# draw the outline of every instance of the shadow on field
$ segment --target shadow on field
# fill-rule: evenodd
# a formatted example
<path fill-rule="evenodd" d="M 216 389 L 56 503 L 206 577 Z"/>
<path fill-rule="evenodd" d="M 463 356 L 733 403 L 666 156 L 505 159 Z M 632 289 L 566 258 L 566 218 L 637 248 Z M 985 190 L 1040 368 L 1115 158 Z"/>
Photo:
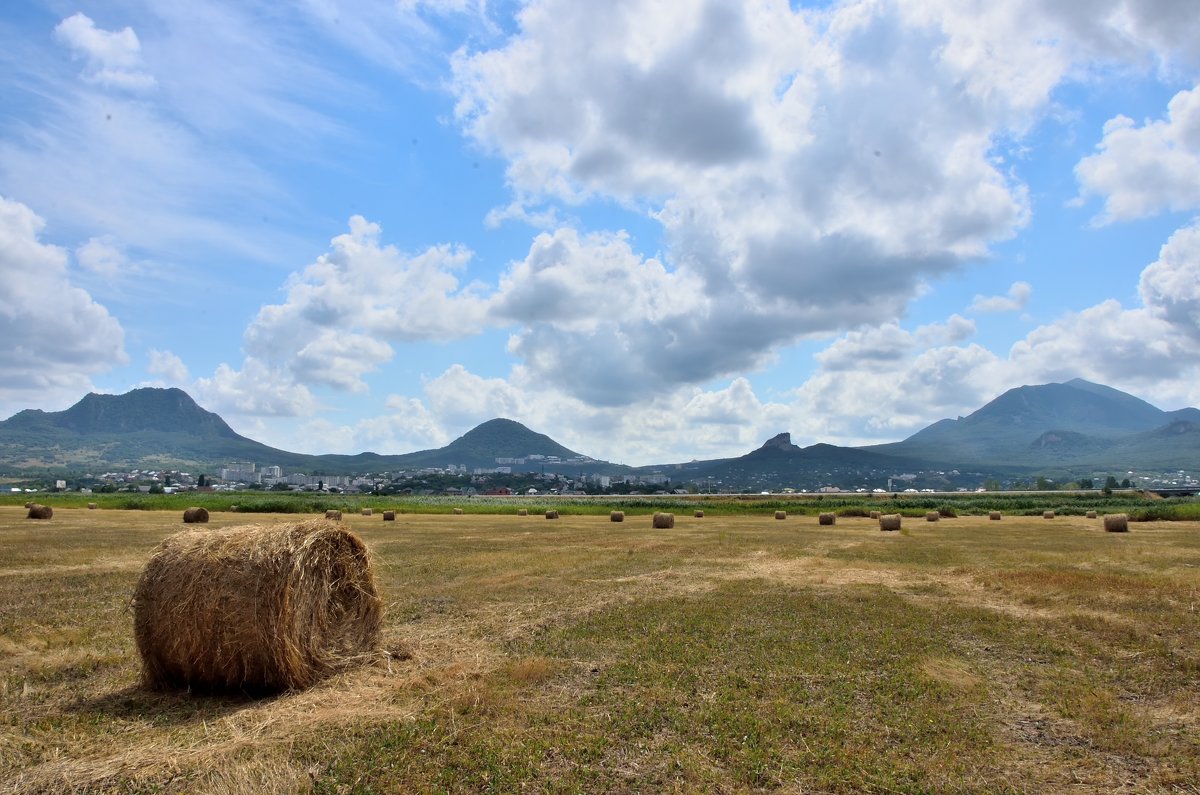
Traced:
<path fill-rule="evenodd" d="M 274 692 L 267 694 L 243 693 L 206 693 L 183 690 L 175 691 L 149 691 L 137 685 L 88 698 L 83 698 L 68 706 L 66 710 L 83 715 L 123 720 L 145 720 L 157 726 L 183 726 L 200 721 L 209 721 L 227 716 L 248 708 L 261 706 L 285 697 L 289 694 Z"/>

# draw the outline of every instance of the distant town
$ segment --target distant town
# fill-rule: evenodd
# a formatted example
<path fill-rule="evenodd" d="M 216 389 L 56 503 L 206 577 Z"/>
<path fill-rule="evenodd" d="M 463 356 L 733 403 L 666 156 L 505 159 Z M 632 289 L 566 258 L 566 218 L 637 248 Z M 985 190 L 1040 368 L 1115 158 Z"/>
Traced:
<path fill-rule="evenodd" d="M 138 492 L 145 493 L 268 491 L 426 495 L 565 495 L 768 492 L 786 494 L 865 494 L 1123 488 L 1175 491 L 1200 490 L 1200 479 L 1187 471 L 1106 473 L 1062 483 L 1044 477 L 1004 479 L 950 470 L 889 474 L 877 472 L 861 473 L 850 481 L 863 481 L 857 485 L 830 482 L 799 488 L 779 485 L 779 478 L 769 473 L 734 484 L 711 478 L 691 479 L 671 466 L 655 472 L 622 475 L 546 472 L 543 465 L 584 464 L 594 460 L 582 457 L 576 460 L 534 454 L 518 458 L 496 458 L 496 467 L 473 467 L 455 464 L 389 472 L 354 474 L 285 472 L 281 466 L 234 460 L 210 474 L 171 469 L 113 471 L 36 484 L 39 489 L 88 493 Z"/>

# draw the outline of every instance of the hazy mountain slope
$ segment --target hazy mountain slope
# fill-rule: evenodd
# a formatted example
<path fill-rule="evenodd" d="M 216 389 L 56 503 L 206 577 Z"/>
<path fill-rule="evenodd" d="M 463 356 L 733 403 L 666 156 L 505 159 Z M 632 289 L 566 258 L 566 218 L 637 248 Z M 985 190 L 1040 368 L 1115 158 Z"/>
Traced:
<path fill-rule="evenodd" d="M 900 442 L 868 447 L 872 451 L 955 466 L 996 465 L 1057 465 L 1103 455 L 1117 441 L 1167 425 L 1174 417 L 1187 420 L 1196 409 L 1167 413 L 1140 399 L 1111 388 L 1077 379 L 1068 382 L 1013 388 L 964 418 L 941 420 Z M 1129 448 L 1137 451 L 1140 458 L 1153 453 L 1153 438 Z"/>

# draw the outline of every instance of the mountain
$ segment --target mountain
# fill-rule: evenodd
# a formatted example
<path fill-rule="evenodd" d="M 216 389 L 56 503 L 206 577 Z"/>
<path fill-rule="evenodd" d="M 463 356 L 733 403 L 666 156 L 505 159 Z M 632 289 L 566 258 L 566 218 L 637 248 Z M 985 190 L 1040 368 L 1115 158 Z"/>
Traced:
<path fill-rule="evenodd" d="M 690 462 L 692 463 L 640 468 L 640 473 L 658 472 L 666 474 L 674 481 L 703 481 L 733 489 L 749 487 L 778 488 L 785 485 L 807 484 L 812 486 L 866 482 L 884 483 L 890 475 L 901 472 L 913 463 L 903 458 L 860 449 L 820 443 L 802 448 L 791 442 L 790 432 L 774 436 L 757 449 L 741 457 Z"/>
<path fill-rule="evenodd" d="M 442 448 L 415 452 L 393 457 L 407 466 L 444 466 L 452 464 L 474 467 L 496 467 L 498 459 L 525 459 L 525 465 L 548 466 L 550 471 L 565 471 L 564 462 L 590 467 L 601 463 L 573 451 L 559 444 L 546 435 L 534 432 L 522 424 L 509 419 L 497 418 L 481 424 Z"/>
<path fill-rule="evenodd" d="M 263 461 L 292 465 L 306 457 L 277 450 L 237 434 L 219 416 L 198 406 L 187 393 L 178 389 L 141 388 L 122 395 L 89 394 L 61 413 L 27 409 L 0 423 L 0 467 L 12 470 L 47 469 L 76 469 L 200 467 L 238 460 Z"/>
<path fill-rule="evenodd" d="M 1187 428 L 1200 425 L 1200 410 L 1190 408 L 1167 413 L 1125 392 L 1079 379 L 1064 382 L 1012 388 L 968 416 L 938 421 L 900 442 L 862 448 L 874 452 L 955 467 L 1016 466 L 1031 468 L 1054 466 L 1112 468 L 1200 468 L 1200 450 Z M 1164 430 L 1181 422 L 1175 433 Z"/>
<path fill-rule="evenodd" d="M 0 471 L 47 470 L 167 469 L 177 468 L 211 472 L 238 460 L 278 466 L 290 471 L 348 474 L 428 467 L 495 467 L 497 458 L 527 459 L 526 464 L 548 471 L 576 472 L 626 468 L 592 460 L 510 419 L 495 419 L 482 424 L 442 448 L 395 455 L 366 452 L 353 455 L 308 455 L 273 448 L 237 434 L 220 416 L 202 408 L 185 392 L 179 389 L 139 388 L 122 395 L 89 394 L 63 412 L 25 410 L 0 423 Z"/>
<path fill-rule="evenodd" d="M 738 457 L 634 468 L 592 459 L 512 420 L 499 418 L 483 423 L 441 448 L 399 454 L 307 455 L 273 448 L 237 434 L 221 417 L 200 407 L 181 389 L 141 388 L 122 395 L 89 394 L 63 412 L 25 410 L 0 423 L 0 472 L 91 471 L 176 468 L 209 473 L 238 460 L 280 466 L 287 472 L 350 474 L 458 466 L 470 469 L 511 465 L 516 473 L 529 470 L 570 474 L 656 474 L 677 482 L 708 482 L 729 489 L 862 484 L 882 485 L 890 476 L 923 471 L 950 480 L 958 469 L 972 475 L 1028 474 L 1043 471 L 1200 470 L 1200 409 L 1190 408 L 1167 412 L 1119 390 L 1077 379 L 1068 382 L 1013 388 L 965 417 L 940 420 L 900 442 L 856 448 L 822 444 L 798 447 L 787 432 L 776 435 L 757 449 Z"/>

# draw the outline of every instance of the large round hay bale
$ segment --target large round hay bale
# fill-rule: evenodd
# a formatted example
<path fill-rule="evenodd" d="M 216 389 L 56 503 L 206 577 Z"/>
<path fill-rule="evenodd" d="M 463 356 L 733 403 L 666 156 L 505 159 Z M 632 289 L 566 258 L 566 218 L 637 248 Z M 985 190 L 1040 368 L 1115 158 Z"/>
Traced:
<path fill-rule="evenodd" d="M 675 514 L 662 512 L 655 512 L 652 518 L 652 527 L 656 529 L 669 529 L 674 527 Z"/>
<path fill-rule="evenodd" d="M 898 514 L 891 514 L 889 515 L 881 515 L 879 521 L 880 531 L 897 531 L 901 529 L 901 516 Z"/>
<path fill-rule="evenodd" d="M 383 606 L 377 592 L 366 547 L 360 538 L 337 524 L 321 520 L 273 525 L 246 525 L 223 529 L 189 529 L 168 538 L 155 549 L 137 584 L 133 601 L 135 639 L 141 659 L 143 685 L 154 689 L 189 688 L 204 691 L 241 691 L 254 693 L 306 688 L 327 676 L 368 658 L 380 639 Z"/>
<path fill-rule="evenodd" d="M 1043 512 L 1043 519 L 1055 519 L 1055 511 L 1051 510 L 1047 510 Z"/>
<path fill-rule="evenodd" d="M 836 521 L 836 514 L 832 512 L 823 512 L 818 515 L 818 521 L 819 525 L 835 525 Z"/>
<path fill-rule="evenodd" d="M 694 513 L 694 518 L 703 518 L 705 514 L 703 510 L 695 510 Z"/>
<path fill-rule="evenodd" d="M 1128 532 L 1128 515 L 1124 514 L 1114 514 L 1103 516 L 1103 524 L 1105 532 Z"/>
<path fill-rule="evenodd" d="M 877 520 L 881 517 L 881 511 L 869 511 L 869 518 Z"/>
<path fill-rule="evenodd" d="M 941 518 L 939 511 L 930 511 L 925 513 L 925 518 L 927 522 L 937 522 Z"/>
<path fill-rule="evenodd" d="M 524 508 L 520 508 L 517 512 L 518 517 L 519 516 L 527 516 L 528 514 L 528 509 Z"/>
<path fill-rule="evenodd" d="M 27 517 L 28 519 L 47 520 L 52 518 L 53 512 L 52 507 L 36 503 L 29 503 Z"/>
<path fill-rule="evenodd" d="M 382 515 L 383 521 L 395 521 L 396 516 L 396 512 L 393 510 L 385 510 Z"/>
<path fill-rule="evenodd" d="M 373 516 L 373 509 L 369 507 L 361 509 L 361 515 L 366 516 Z"/>
<path fill-rule="evenodd" d="M 97 503 L 92 502 L 87 504 L 87 509 L 91 510 L 95 510 L 99 508 Z"/>
<path fill-rule="evenodd" d="M 342 517 L 342 514 L 340 510 L 328 509 L 325 513 L 325 519 L 337 521 L 341 521 Z"/>
<path fill-rule="evenodd" d="M 785 511 L 779 510 L 774 513 L 774 518 L 777 520 L 784 520 L 788 517 Z"/>
<path fill-rule="evenodd" d="M 557 510 L 552 509 L 545 512 L 545 518 L 549 520 L 550 519 L 558 519 L 559 515 Z"/>
<path fill-rule="evenodd" d="M 462 508 L 453 508 L 453 512 L 452 510 L 453 515 L 463 515 L 464 512 Z"/>
<path fill-rule="evenodd" d="M 989 511 L 989 520 L 1001 520 L 1002 516 L 1000 511 Z"/>
<path fill-rule="evenodd" d="M 190 507 L 184 511 L 183 518 L 183 523 L 207 523 L 209 520 L 209 512 L 204 507 Z"/>
<path fill-rule="evenodd" d="M 617 511 L 615 510 L 610 512 L 610 522 L 623 522 L 625 518 L 625 515 L 623 511 Z"/>
<path fill-rule="evenodd" d="M 1093 510 L 1086 511 L 1085 517 L 1089 519 L 1096 519 L 1098 516 L 1097 511 Z"/>

